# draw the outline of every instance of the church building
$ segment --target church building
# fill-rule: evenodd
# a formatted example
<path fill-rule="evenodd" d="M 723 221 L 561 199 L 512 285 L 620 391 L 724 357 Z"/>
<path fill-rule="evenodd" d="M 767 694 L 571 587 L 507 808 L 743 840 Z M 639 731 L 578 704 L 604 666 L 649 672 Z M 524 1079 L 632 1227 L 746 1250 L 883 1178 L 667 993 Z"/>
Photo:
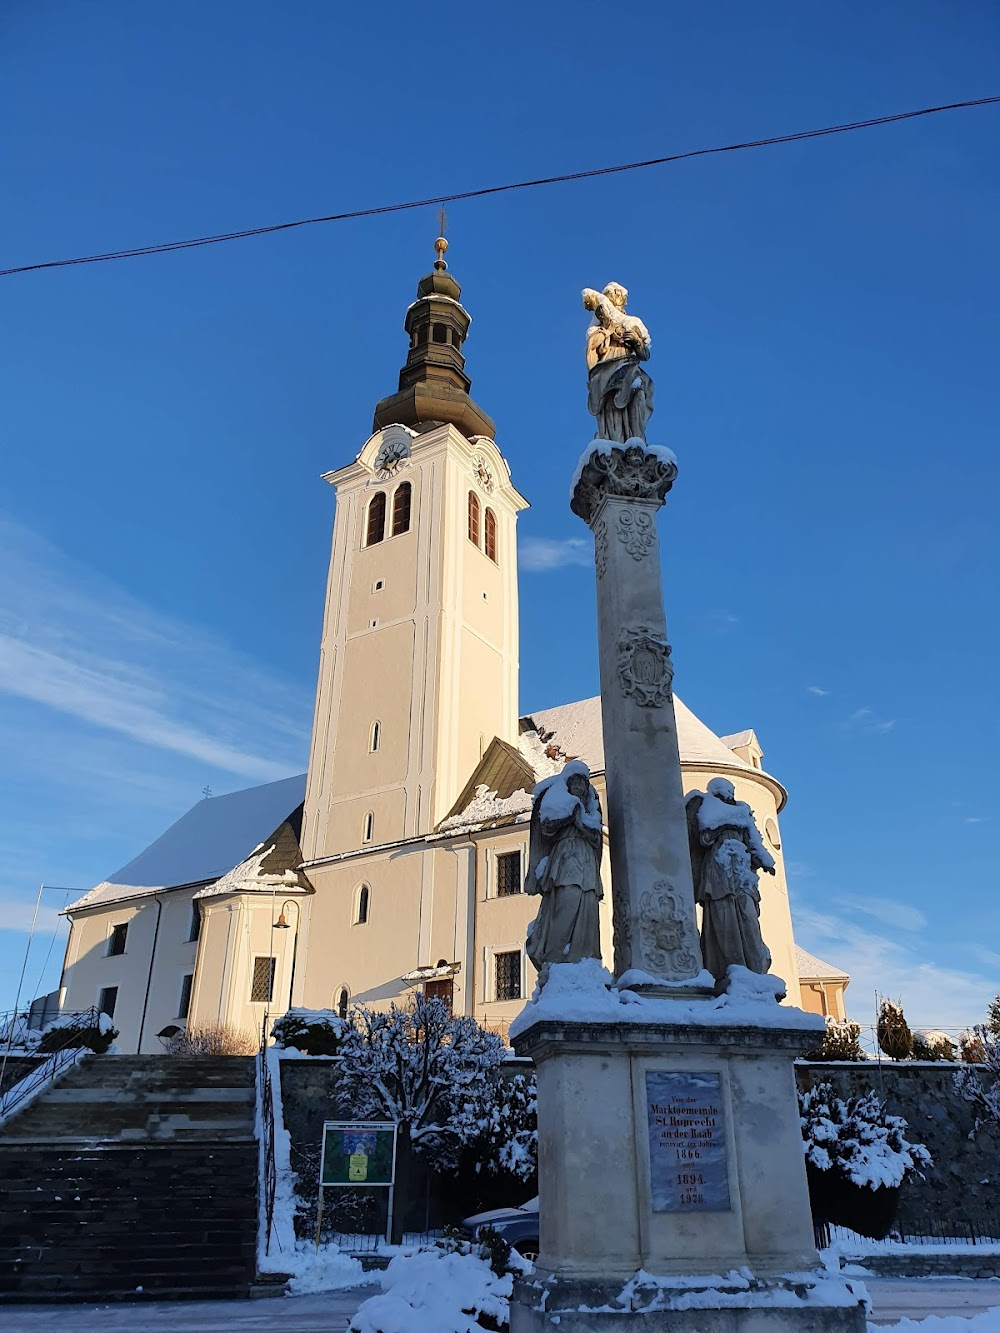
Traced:
<path fill-rule="evenodd" d="M 585 761 L 606 807 L 600 697 L 518 716 L 517 517 L 526 505 L 496 444 L 494 423 L 471 397 L 463 350 L 471 321 L 438 239 L 438 259 L 405 314 L 409 347 L 396 392 L 375 405 L 374 432 L 354 459 L 323 478 L 335 489 L 336 507 L 308 773 L 198 803 L 140 855 L 66 909 L 72 923 L 58 1001 L 64 1011 L 97 1005 L 114 1016 L 120 1051 L 156 1052 L 163 1034 L 187 1026 L 222 1025 L 256 1032 L 291 1006 L 346 1011 L 354 1004 L 387 1005 L 418 991 L 446 998 L 454 1009 L 504 1033 L 535 983 L 523 942 L 539 901 L 523 893 L 532 787 L 574 757 Z M 796 947 L 778 821 L 788 793 L 763 766 L 763 751 L 752 729 L 719 737 L 675 698 L 685 791 L 726 776 L 752 808 L 777 870 L 760 883 L 762 931 L 792 1004 L 843 1019 L 847 975 Z M 605 838 L 602 938 L 606 964 L 611 962 L 610 871 Z"/>

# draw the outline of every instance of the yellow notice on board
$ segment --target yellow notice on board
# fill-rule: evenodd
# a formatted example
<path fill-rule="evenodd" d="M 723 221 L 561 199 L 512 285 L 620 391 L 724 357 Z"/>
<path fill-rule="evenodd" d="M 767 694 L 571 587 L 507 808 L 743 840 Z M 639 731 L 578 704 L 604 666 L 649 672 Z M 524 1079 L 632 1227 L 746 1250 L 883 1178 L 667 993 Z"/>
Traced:
<path fill-rule="evenodd" d="M 360 1153 L 350 1154 L 348 1168 L 348 1179 L 352 1181 L 363 1181 L 367 1180 L 369 1158 L 368 1154 Z"/>

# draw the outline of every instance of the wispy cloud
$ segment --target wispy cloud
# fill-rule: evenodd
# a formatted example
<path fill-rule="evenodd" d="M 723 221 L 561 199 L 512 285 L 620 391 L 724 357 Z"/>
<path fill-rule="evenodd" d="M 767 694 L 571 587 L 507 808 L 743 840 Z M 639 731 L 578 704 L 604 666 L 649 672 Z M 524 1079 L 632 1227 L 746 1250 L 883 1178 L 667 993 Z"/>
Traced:
<path fill-rule="evenodd" d="M 518 551 L 518 564 L 522 570 L 532 572 L 544 572 L 571 566 L 588 566 L 594 564 L 593 543 L 584 538 L 550 539 L 529 537 L 519 542 Z"/>
<path fill-rule="evenodd" d="M 830 690 L 814 685 L 810 685 L 806 687 L 807 693 L 811 694 L 818 697 L 823 697 L 828 696 L 831 692 Z"/>
<path fill-rule="evenodd" d="M 927 924 L 927 918 L 923 912 L 909 904 L 884 896 L 842 895 L 838 901 L 856 912 L 860 912 L 888 926 L 911 932 L 921 931 Z"/>
<path fill-rule="evenodd" d="M 57 906 L 52 906 L 45 902 L 39 907 L 36 919 L 34 900 L 18 900 L 0 895 L 0 929 L 26 933 L 30 931 L 34 918 L 35 935 L 50 934 L 62 924 L 58 909 L 63 905 L 60 899 Z"/>
<path fill-rule="evenodd" d="M 962 1028 L 982 1021 L 989 1000 L 996 991 L 995 979 L 975 971 L 943 967 L 927 960 L 928 950 L 918 935 L 906 940 L 871 932 L 855 921 L 849 908 L 838 899 L 829 903 L 826 911 L 815 911 L 801 905 L 796 909 L 796 935 L 802 946 L 848 971 L 852 979 L 846 996 L 850 1016 L 866 1026 L 874 1022 L 875 1013 L 874 993 L 901 998 L 911 1027 Z"/>
<path fill-rule="evenodd" d="M 963 822 L 967 824 L 978 824 L 987 822 L 987 817 L 977 816 L 965 816 Z"/>
<path fill-rule="evenodd" d="M 727 633 L 740 623 L 740 616 L 725 608 L 720 608 L 704 612 L 704 618 L 712 629 L 719 633 Z"/>
<path fill-rule="evenodd" d="M 287 775 L 303 763 L 308 735 L 309 699 L 304 692 L 261 670 L 250 658 L 205 630 L 160 616 L 113 584 L 76 563 L 14 521 L 0 516 L 0 567 L 5 572 L 0 591 L 0 693 L 32 701 L 55 713 L 78 719 L 104 733 L 116 733 L 141 744 L 180 755 L 241 778 L 263 781 Z"/>
<path fill-rule="evenodd" d="M 863 706 L 853 711 L 846 720 L 845 726 L 874 734 L 888 734 L 896 725 L 896 719 L 880 719 L 871 707 Z"/>

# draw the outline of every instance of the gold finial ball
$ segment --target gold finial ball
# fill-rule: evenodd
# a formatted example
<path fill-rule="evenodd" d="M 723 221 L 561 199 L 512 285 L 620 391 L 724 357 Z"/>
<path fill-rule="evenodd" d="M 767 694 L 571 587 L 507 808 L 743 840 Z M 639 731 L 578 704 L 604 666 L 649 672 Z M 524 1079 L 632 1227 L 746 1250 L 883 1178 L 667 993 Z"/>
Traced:
<path fill-rule="evenodd" d="M 435 241 L 434 246 L 438 257 L 435 263 L 435 267 L 442 269 L 448 268 L 444 256 L 448 248 L 448 242 L 444 236 L 440 235 Z"/>

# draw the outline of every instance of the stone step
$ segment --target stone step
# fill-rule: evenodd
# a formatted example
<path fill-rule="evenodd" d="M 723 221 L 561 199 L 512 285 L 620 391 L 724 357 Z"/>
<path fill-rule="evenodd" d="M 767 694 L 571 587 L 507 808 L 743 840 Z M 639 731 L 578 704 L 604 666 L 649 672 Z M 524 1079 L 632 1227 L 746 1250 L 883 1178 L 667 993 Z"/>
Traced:
<path fill-rule="evenodd" d="M 244 1107 L 254 1104 L 254 1092 L 251 1088 L 207 1087 L 180 1089 L 174 1087 L 152 1090 L 143 1087 L 129 1088 L 109 1088 L 75 1087 L 59 1082 L 45 1094 L 46 1105 L 51 1106 L 84 1104 L 106 1106 L 121 1106 L 159 1104 L 176 1104 L 224 1103 Z"/>

